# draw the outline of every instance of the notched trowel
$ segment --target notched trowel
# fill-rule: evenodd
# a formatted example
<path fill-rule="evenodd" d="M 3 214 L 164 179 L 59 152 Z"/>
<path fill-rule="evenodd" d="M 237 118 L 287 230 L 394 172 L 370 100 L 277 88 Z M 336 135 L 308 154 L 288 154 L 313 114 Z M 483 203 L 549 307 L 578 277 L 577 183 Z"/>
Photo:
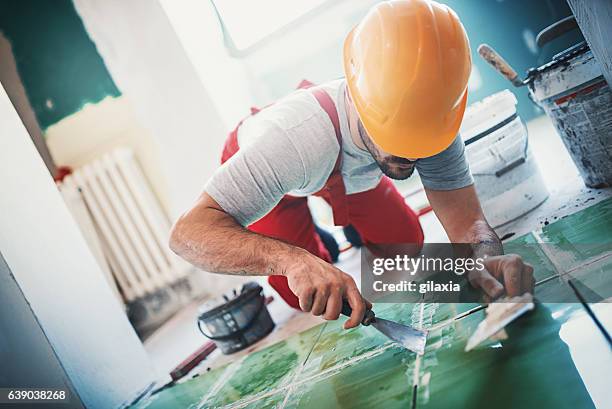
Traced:
<path fill-rule="evenodd" d="M 423 356 L 426 342 L 427 330 L 419 330 L 412 327 L 376 317 L 374 312 L 369 308 L 365 314 L 361 324 L 365 326 L 372 326 L 386 336 L 403 347 Z M 352 310 L 347 300 L 343 300 L 342 310 L 341 313 L 347 317 L 351 316 Z"/>
<path fill-rule="evenodd" d="M 527 293 L 521 296 L 500 300 L 489 305 L 486 310 L 487 317 L 480 323 L 475 331 L 469 339 L 465 348 L 466 352 L 473 349 L 489 338 L 496 339 L 506 339 L 507 335 L 504 329 L 506 326 L 527 312 L 534 309 L 533 295 Z"/>

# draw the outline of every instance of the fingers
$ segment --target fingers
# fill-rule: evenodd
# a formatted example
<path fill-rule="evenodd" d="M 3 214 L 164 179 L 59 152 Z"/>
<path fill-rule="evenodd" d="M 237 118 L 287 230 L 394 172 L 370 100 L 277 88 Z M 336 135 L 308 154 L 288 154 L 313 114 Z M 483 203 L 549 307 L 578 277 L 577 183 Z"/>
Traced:
<path fill-rule="evenodd" d="M 313 297 L 315 292 L 314 287 L 312 287 L 304 290 L 300 293 L 298 297 L 299 299 L 299 304 L 302 311 L 306 312 L 310 312 L 312 308 L 313 302 Z"/>
<path fill-rule="evenodd" d="M 364 316 L 366 310 L 366 306 L 364 301 L 356 287 L 354 285 L 346 290 L 346 297 L 352 309 L 352 313 L 350 318 L 345 322 L 344 327 L 346 329 L 352 328 L 358 326 L 361 322 Z"/>
<path fill-rule="evenodd" d="M 345 297 L 352 309 L 351 316 L 345 325 L 345 328 L 355 327 L 361 323 L 366 309 L 365 303 L 353 279 L 344 272 L 313 256 L 312 260 L 308 258 L 304 263 L 299 264 L 297 268 L 287 270 L 285 274 L 288 280 L 289 289 L 298 296 L 300 309 L 305 312 L 309 312 L 316 316 L 322 316 L 327 320 L 336 320 L 342 311 L 343 301 Z M 309 260 L 311 265 L 306 266 Z"/>
<path fill-rule="evenodd" d="M 338 289 L 334 291 L 333 290 L 327 301 L 327 305 L 325 310 L 324 317 L 325 320 L 335 320 L 339 317 L 342 306 L 342 292 Z"/>
<path fill-rule="evenodd" d="M 496 279 L 487 272 L 483 272 L 479 282 L 480 286 L 491 299 L 495 299 L 503 295 L 504 291 L 503 285 Z"/>
<path fill-rule="evenodd" d="M 317 288 L 315 294 L 314 301 L 312 306 L 311 313 L 316 316 L 322 315 L 326 308 L 327 303 L 329 295 L 329 290 L 326 285 L 321 287 Z"/>
<path fill-rule="evenodd" d="M 503 273 L 503 277 L 506 293 L 509 297 L 514 297 L 519 296 L 523 293 L 522 286 L 523 263 L 519 256 L 509 255 L 504 258 Z"/>
<path fill-rule="evenodd" d="M 535 283 L 532 266 L 524 262 L 520 256 L 513 254 L 497 256 L 488 258 L 485 262 L 486 271 L 480 271 L 472 282 L 475 285 L 482 288 L 488 296 L 494 299 L 500 296 L 505 292 L 508 297 L 516 297 L 528 292 L 533 294 Z M 505 285 L 500 288 L 500 281 Z M 497 283 L 493 282 L 493 278 Z"/>
<path fill-rule="evenodd" d="M 470 281 L 476 288 L 481 288 L 488 297 L 493 300 L 499 297 L 504 294 L 504 289 L 503 285 L 486 270 L 482 270 L 474 273 Z"/>
<path fill-rule="evenodd" d="M 528 292 L 534 295 L 535 285 L 534 268 L 529 264 L 525 262 L 523 271 L 522 282 L 522 286 L 523 292 Z"/>

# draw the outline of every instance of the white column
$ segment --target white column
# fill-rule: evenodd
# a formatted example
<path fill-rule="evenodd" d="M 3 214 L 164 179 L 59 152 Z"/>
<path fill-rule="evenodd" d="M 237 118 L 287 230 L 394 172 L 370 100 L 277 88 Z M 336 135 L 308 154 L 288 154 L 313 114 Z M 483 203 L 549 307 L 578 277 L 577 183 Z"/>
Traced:
<path fill-rule="evenodd" d="M 105 408 L 116 407 L 133 399 L 153 382 L 155 376 L 149 358 L 129 322 L 119 302 L 113 294 L 44 164 L 3 88 L 0 88 L 0 179 L 2 192 L 0 196 L 0 251 L 67 376 L 85 406 L 89 408 Z"/>

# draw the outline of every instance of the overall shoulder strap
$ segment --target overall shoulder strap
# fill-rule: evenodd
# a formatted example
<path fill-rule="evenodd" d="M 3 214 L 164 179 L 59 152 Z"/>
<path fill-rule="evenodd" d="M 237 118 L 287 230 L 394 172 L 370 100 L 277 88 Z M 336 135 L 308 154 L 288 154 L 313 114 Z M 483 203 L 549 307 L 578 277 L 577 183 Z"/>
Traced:
<path fill-rule="evenodd" d="M 338 114 L 334 102 L 327 92 L 317 86 L 311 91 L 320 105 L 329 117 L 333 125 L 335 133 L 339 146 L 339 152 L 332 172 L 324 188 L 329 199 L 333 212 L 334 225 L 345 226 L 349 224 L 349 214 L 345 187 L 340 169 L 342 164 L 342 137 L 340 129 L 340 123 Z"/>

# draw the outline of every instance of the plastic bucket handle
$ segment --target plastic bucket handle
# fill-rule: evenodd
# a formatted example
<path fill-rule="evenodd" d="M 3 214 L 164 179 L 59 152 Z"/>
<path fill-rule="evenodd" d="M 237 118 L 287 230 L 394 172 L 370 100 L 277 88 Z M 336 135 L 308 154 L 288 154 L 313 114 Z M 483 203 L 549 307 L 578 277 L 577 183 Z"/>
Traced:
<path fill-rule="evenodd" d="M 526 162 L 528 149 L 529 145 L 528 136 L 527 134 L 525 137 L 525 145 L 523 151 L 523 155 L 519 158 L 509 163 L 500 169 L 492 173 L 473 173 L 473 175 L 478 176 L 493 176 L 500 177 L 512 170 L 518 166 Z M 525 126 L 525 132 L 528 132 Z"/>

